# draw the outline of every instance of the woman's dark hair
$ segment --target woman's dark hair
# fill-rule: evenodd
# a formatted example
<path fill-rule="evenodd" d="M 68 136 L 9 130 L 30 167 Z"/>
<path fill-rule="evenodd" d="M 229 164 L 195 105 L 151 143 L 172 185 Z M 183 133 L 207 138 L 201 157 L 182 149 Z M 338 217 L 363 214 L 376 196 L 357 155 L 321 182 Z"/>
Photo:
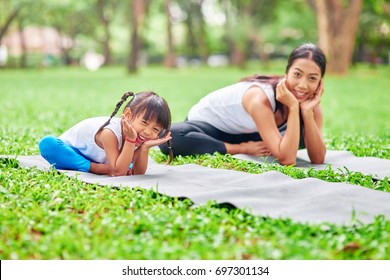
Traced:
<path fill-rule="evenodd" d="M 311 60 L 317 64 L 321 71 L 321 77 L 323 77 L 326 71 L 326 58 L 324 54 L 320 48 L 315 45 L 311 43 L 308 43 L 301 45 L 292 51 L 288 59 L 288 62 L 286 68 L 286 73 L 288 72 L 295 60 L 302 58 L 310 59 Z"/>
<path fill-rule="evenodd" d="M 326 58 L 324 54 L 320 48 L 315 45 L 310 43 L 306 43 L 299 46 L 292 51 L 289 56 L 288 61 L 285 72 L 286 73 L 288 72 L 295 60 L 302 58 L 306 58 L 311 60 L 317 64 L 321 71 L 321 77 L 323 77 L 325 73 L 326 69 Z M 258 74 L 242 78 L 240 81 L 258 82 L 268 84 L 272 86 L 275 93 L 276 91 L 276 87 L 279 82 L 284 76 L 273 76 L 257 75 Z M 284 107 L 280 102 L 276 100 L 276 93 L 275 96 L 275 100 L 276 106 L 275 111 Z"/>
<path fill-rule="evenodd" d="M 150 119 L 155 120 L 162 128 L 159 137 L 165 137 L 169 133 L 171 124 L 171 115 L 170 110 L 166 101 L 161 97 L 155 93 L 150 91 L 146 91 L 135 94 L 131 92 L 124 93 L 121 99 L 117 104 L 109 119 L 101 126 L 100 130 L 109 124 L 111 120 L 117 113 L 124 103 L 129 97 L 134 97 L 126 104 L 125 108 L 130 108 L 132 115 L 133 119 L 142 114 L 144 119 L 147 121 Z M 167 143 L 169 150 L 169 160 L 168 164 L 173 160 L 173 154 L 171 148 L 171 142 L 170 139 Z"/>

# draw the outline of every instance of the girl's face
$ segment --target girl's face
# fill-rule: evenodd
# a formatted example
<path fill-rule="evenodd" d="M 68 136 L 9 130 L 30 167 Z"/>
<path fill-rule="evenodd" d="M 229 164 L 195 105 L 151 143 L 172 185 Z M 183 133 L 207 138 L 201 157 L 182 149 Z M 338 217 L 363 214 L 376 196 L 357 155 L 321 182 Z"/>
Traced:
<path fill-rule="evenodd" d="M 136 138 L 137 143 L 141 144 L 149 140 L 153 140 L 157 139 L 159 134 L 162 130 L 162 127 L 156 123 L 156 121 L 150 119 L 145 121 L 144 116 L 138 116 L 132 121 L 132 125 L 135 130 L 136 130 L 137 134 L 137 140 Z"/>
<path fill-rule="evenodd" d="M 321 80 L 321 71 L 318 65 L 314 61 L 305 58 L 301 58 L 294 61 L 286 75 L 286 81 L 287 87 L 292 93 L 300 103 L 311 98 L 316 91 L 318 87 Z"/>
<path fill-rule="evenodd" d="M 157 139 L 159 135 L 163 128 L 154 120 L 152 119 L 147 120 L 144 118 L 144 114 L 141 114 L 137 116 L 133 119 L 131 117 L 131 112 L 129 115 L 129 111 L 126 107 L 124 117 L 129 119 L 131 123 L 132 126 L 137 133 L 136 144 L 138 146 L 149 140 L 153 140 Z M 127 115 L 126 113 L 127 110 Z"/>

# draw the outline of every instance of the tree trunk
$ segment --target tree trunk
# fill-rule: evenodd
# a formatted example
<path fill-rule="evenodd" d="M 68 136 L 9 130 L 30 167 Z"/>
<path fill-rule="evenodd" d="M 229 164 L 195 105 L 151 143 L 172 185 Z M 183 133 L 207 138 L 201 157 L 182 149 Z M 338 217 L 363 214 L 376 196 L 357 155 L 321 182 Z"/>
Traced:
<path fill-rule="evenodd" d="M 234 61 L 233 48 L 234 42 L 231 33 L 231 21 L 230 6 L 231 2 L 227 0 L 224 0 L 222 3 L 223 12 L 224 12 L 226 20 L 224 26 L 225 40 L 228 47 L 229 57 L 229 61 L 230 65 L 234 65 L 233 59 Z"/>
<path fill-rule="evenodd" d="M 246 67 L 246 62 L 245 51 L 241 48 L 235 43 L 233 43 L 231 56 L 230 59 L 233 65 L 235 65 L 242 69 L 245 69 Z"/>
<path fill-rule="evenodd" d="M 175 60 L 175 56 L 173 39 L 172 28 L 171 16 L 170 11 L 170 0 L 165 0 L 164 2 L 164 6 L 166 14 L 167 20 L 167 53 L 165 59 L 165 66 L 169 68 L 174 68 L 176 67 Z"/>
<path fill-rule="evenodd" d="M 193 17 L 192 13 L 188 13 L 185 23 L 187 29 L 186 36 L 187 45 L 188 49 L 187 54 L 190 56 L 188 57 L 193 57 L 197 55 L 197 43 L 195 37 L 195 32 L 193 22 Z"/>
<path fill-rule="evenodd" d="M 131 37 L 130 35 L 131 40 L 130 45 L 131 43 L 131 49 L 128 62 L 127 68 L 130 73 L 137 73 L 137 64 L 140 46 L 141 44 L 140 32 L 146 11 L 146 7 L 147 3 L 143 0 L 131 0 L 132 14 L 132 18 Z"/>
<path fill-rule="evenodd" d="M 20 61 L 20 68 L 27 68 L 27 53 L 26 38 L 22 22 L 20 20 L 18 23 L 18 30 L 20 41 L 21 52 Z"/>
<path fill-rule="evenodd" d="M 262 38 L 258 32 L 254 31 L 251 37 L 253 43 L 255 47 L 256 51 L 259 56 L 260 60 L 260 63 L 266 68 L 270 67 L 269 66 L 269 56 L 265 50 L 264 49 L 264 43 L 262 39 Z"/>
<path fill-rule="evenodd" d="M 1 26 L 0 27 L 0 43 L 1 45 L 2 40 L 9 28 L 11 24 L 17 17 L 21 9 L 20 7 L 11 12 L 6 19 L 4 24 Z"/>
<path fill-rule="evenodd" d="M 208 45 L 207 34 L 205 24 L 205 22 L 202 11 L 202 7 L 204 0 L 199 0 L 194 2 L 194 14 L 196 15 L 195 20 L 198 22 L 196 23 L 197 29 L 197 36 L 198 48 L 198 52 L 203 62 L 206 62 L 209 55 Z"/>
<path fill-rule="evenodd" d="M 111 37 L 109 29 L 110 21 L 106 14 L 104 13 L 105 9 L 104 0 L 97 0 L 96 5 L 99 17 L 104 29 L 104 36 L 102 44 L 103 48 L 104 64 L 107 65 L 112 63 L 112 58 L 110 45 Z"/>
<path fill-rule="evenodd" d="M 346 74 L 352 61 L 357 29 L 362 5 L 362 0 L 349 0 L 347 5 L 345 7 L 342 0 L 332 0 L 326 1 L 320 0 L 316 0 L 316 7 L 318 28 L 319 40 L 319 46 L 324 52 L 327 57 L 328 61 L 327 69 L 329 73 L 338 74 Z"/>

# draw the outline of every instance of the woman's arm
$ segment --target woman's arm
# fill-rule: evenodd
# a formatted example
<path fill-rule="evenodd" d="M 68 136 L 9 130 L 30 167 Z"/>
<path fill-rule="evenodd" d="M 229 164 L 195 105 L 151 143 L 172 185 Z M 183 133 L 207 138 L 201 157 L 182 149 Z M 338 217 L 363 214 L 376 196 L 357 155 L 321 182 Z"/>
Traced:
<path fill-rule="evenodd" d="M 323 85 L 321 81 L 320 84 L 316 92 L 311 99 L 305 101 L 300 104 L 300 109 L 304 124 L 304 139 L 306 148 L 308 152 L 308 155 L 312 163 L 316 164 L 320 164 L 324 162 L 326 152 L 326 148 L 323 139 L 322 131 L 323 119 L 322 108 L 320 103 L 323 92 Z"/>
<path fill-rule="evenodd" d="M 287 127 L 285 134 L 282 136 L 279 131 L 275 119 L 274 113 L 268 99 L 262 89 L 255 87 L 250 88 L 245 94 L 243 98 L 243 105 L 246 111 L 249 113 L 256 124 L 261 137 L 273 156 L 277 158 L 282 165 L 291 165 L 296 163 L 296 156 L 299 146 L 300 131 L 299 118 L 299 103 L 292 93 L 288 91 L 288 90 L 283 79 L 278 85 L 276 94 L 277 100 L 283 104 L 288 108 Z"/>
<path fill-rule="evenodd" d="M 312 163 L 316 164 L 320 164 L 324 162 L 326 150 L 322 135 L 322 109 L 319 104 L 314 110 L 308 111 L 302 111 L 302 116 L 304 124 L 304 139 L 306 148 L 308 152 L 308 155 Z"/>

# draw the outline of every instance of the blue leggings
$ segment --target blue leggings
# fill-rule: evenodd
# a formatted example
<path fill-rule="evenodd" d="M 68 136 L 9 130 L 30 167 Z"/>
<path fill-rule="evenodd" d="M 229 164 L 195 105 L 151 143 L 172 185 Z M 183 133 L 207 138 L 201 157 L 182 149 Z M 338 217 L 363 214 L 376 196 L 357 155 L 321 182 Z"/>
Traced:
<path fill-rule="evenodd" d="M 40 152 L 43 158 L 44 158 L 52 165 L 57 169 L 61 169 L 74 170 L 85 172 L 89 172 L 91 161 L 85 158 L 77 149 L 65 144 L 64 142 L 57 138 L 51 135 L 43 137 L 39 144 Z"/>

